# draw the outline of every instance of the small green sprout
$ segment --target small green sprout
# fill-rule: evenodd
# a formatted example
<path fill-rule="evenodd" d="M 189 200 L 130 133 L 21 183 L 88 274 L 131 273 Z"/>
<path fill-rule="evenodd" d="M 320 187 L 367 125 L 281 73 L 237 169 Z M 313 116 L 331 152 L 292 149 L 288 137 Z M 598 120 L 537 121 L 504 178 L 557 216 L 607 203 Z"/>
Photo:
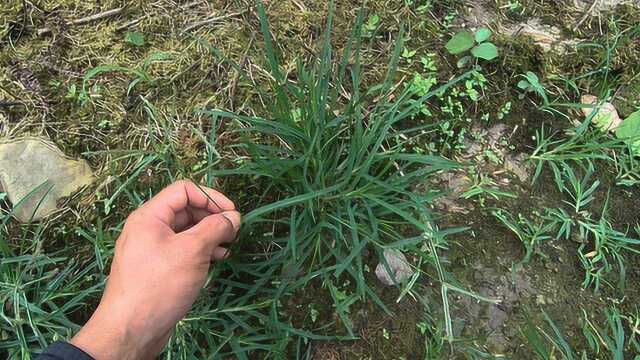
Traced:
<path fill-rule="evenodd" d="M 144 36 L 142 33 L 138 32 L 127 32 L 125 35 L 125 41 L 132 45 L 139 47 L 144 46 L 145 42 Z"/>
<path fill-rule="evenodd" d="M 380 17 L 376 14 L 372 14 L 374 15 L 370 15 L 367 21 L 363 26 L 366 36 L 372 36 L 375 31 L 377 30 L 380 25 Z"/>
<path fill-rule="evenodd" d="M 487 28 L 481 28 L 473 34 L 468 31 L 461 31 L 454 35 L 445 46 L 448 52 L 453 55 L 459 55 L 470 51 L 471 55 L 466 55 L 459 59 L 458 63 L 458 67 L 463 67 L 474 58 L 490 61 L 498 57 L 499 53 L 498 49 L 495 44 L 489 41 L 493 33 Z"/>
<path fill-rule="evenodd" d="M 540 96 L 543 100 L 545 105 L 550 104 L 544 86 L 540 83 L 539 78 L 536 74 L 530 71 L 527 71 L 526 74 L 519 75 L 524 78 L 518 82 L 517 87 L 525 92 L 533 92 Z M 523 99 L 525 95 L 521 93 L 520 98 Z"/>
<path fill-rule="evenodd" d="M 512 105 L 511 101 L 507 102 L 499 109 L 498 118 L 499 120 L 503 120 L 511 111 Z"/>
<path fill-rule="evenodd" d="M 404 48 L 404 49 L 401 55 L 403 59 L 405 59 L 408 63 L 412 63 L 415 56 L 417 52 L 416 50 L 409 50 L 408 48 Z"/>

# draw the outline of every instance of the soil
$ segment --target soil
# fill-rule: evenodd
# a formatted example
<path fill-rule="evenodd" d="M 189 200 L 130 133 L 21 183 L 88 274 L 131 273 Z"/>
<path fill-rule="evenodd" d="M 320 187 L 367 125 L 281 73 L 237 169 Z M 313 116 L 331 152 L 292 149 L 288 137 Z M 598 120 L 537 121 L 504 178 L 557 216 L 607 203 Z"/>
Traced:
<path fill-rule="evenodd" d="M 193 113 L 195 109 L 216 107 L 257 113 L 268 104 L 239 79 L 231 66 L 217 60 L 177 30 L 196 19 L 224 9 L 229 13 L 241 13 L 198 33 L 251 72 L 252 80 L 262 84 L 268 80 L 261 58 L 263 54 L 256 17 L 232 1 L 204 2 L 187 11 L 173 5 L 160 6 L 130 4 L 126 17 L 98 28 L 65 26 L 62 18 L 92 14 L 92 6 L 66 0 L 55 6 L 21 8 L 23 1 L 14 1 L 0 12 L 12 22 L 4 30 L 0 53 L 0 100 L 16 100 L 29 106 L 0 107 L 0 136 L 47 135 L 71 157 L 91 153 L 88 159 L 99 175 L 94 189 L 71 203 L 55 225 L 63 229 L 86 226 L 96 220 L 96 206 L 122 184 L 113 179 L 133 172 L 135 162 L 117 162 L 100 151 L 159 150 L 165 129 L 179 139 L 174 164 L 184 176 L 201 163 L 204 146 L 197 132 L 207 133 L 211 125 L 208 118 Z M 615 304 L 624 312 L 633 312 L 640 296 L 640 257 L 628 255 L 625 294 L 605 285 L 598 293 L 581 287 L 585 274 L 576 254 L 579 244 L 569 240 L 554 239 L 544 244 L 545 258 L 535 256 L 530 263 L 522 264 L 525 253 L 522 243 L 490 213 L 498 206 L 515 214 L 529 214 L 536 209 L 562 206 L 565 195 L 559 192 L 547 168 L 533 185 L 522 169 L 531 168 L 521 154 L 530 154 L 536 144 L 534 138 L 541 126 L 559 133 L 573 126 L 569 120 L 538 110 L 539 100 L 527 94 L 523 99 L 515 86 L 525 71 L 537 72 L 553 97 L 580 98 L 562 79 L 586 73 L 606 60 L 603 50 L 586 47 L 573 47 L 563 54 L 546 51 L 528 36 L 496 32 L 495 41 L 501 50 L 501 61 L 484 65 L 490 83 L 478 105 L 468 104 L 469 129 L 492 134 L 495 124 L 479 120 L 484 113 L 495 114 L 508 101 L 514 107 L 501 123 L 501 137 L 508 139 L 508 146 L 501 147 L 502 157 L 519 167 L 505 170 L 503 164 L 492 165 L 475 158 L 488 145 L 468 143 L 471 155 L 463 159 L 492 174 L 501 191 L 511 192 L 518 197 L 481 202 L 449 197 L 444 207 L 435 209 L 441 229 L 464 226 L 470 229 L 448 239 L 450 248 L 441 254 L 446 271 L 465 289 L 501 302 L 495 306 L 458 293 L 449 293 L 455 335 L 466 340 L 453 349 L 444 344 L 439 358 L 466 358 L 464 347 L 474 347 L 489 354 L 516 359 L 535 359 L 522 334 L 523 327 L 543 324 L 542 309 L 560 326 L 567 339 L 577 348 L 582 348 L 580 309 L 602 320 L 602 308 Z M 599 10 L 576 27 L 585 10 L 568 1 L 522 0 L 523 11 L 511 12 L 497 6 L 495 1 L 438 1 L 428 14 L 419 14 L 403 0 L 369 2 L 370 12 L 379 14 L 383 25 L 370 40 L 363 59 L 366 84 L 381 79 L 397 32 L 403 23 L 410 29 L 406 46 L 421 52 L 435 52 L 441 61 L 438 76 L 446 80 L 457 71 L 455 58 L 443 52 L 444 37 L 435 30 L 448 14 L 464 15 L 457 25 L 472 28 L 487 25 L 513 28 L 528 21 L 557 29 L 557 41 L 602 41 L 620 28 L 629 28 L 640 22 L 640 9 L 630 4 Z M 442 319 L 442 297 L 433 270 L 420 277 L 415 289 L 428 301 L 424 305 L 407 295 L 398 303 L 399 290 L 381 285 L 373 273 L 378 259 L 369 253 L 367 282 L 394 313 L 390 316 L 373 303 L 357 303 L 349 312 L 358 340 L 313 343 L 314 359 L 422 359 L 429 354 L 425 342 L 438 337 L 422 334 L 418 324 Z M 278 45 L 288 70 L 300 59 L 315 55 L 308 45 L 317 42 L 328 4 L 321 1 L 269 1 L 274 38 L 283 39 Z M 575 79 L 580 90 L 600 96 L 605 89 L 615 88 L 613 103 L 623 118 L 640 105 L 640 42 L 628 33 L 622 35 L 608 74 L 590 83 Z M 615 170 L 597 163 L 600 186 L 589 210 L 598 214 L 606 204 L 614 229 L 631 229 L 638 223 L 640 188 L 615 185 Z M 78 94 L 69 94 L 72 84 L 80 92 L 85 72 L 98 65 L 115 63 L 136 68 L 155 51 L 170 52 L 176 61 L 155 63 L 148 71 L 162 86 L 143 85 L 127 93 L 128 74 L 112 74 L 94 81 L 101 92 L 92 106 L 78 107 Z M 310 303 L 317 307 L 320 324 L 338 320 L 332 300 L 320 283 L 311 282 L 306 290 L 292 297 L 288 309 L 295 325 L 308 323 Z M 343 48 L 361 2 L 336 0 L 335 48 Z M 234 194 L 243 211 L 253 208 L 259 182 L 245 180 L 218 185 Z M 124 20 L 139 18 L 141 23 L 130 28 L 148 34 L 147 44 L 139 49 L 122 43 Z M 147 131 L 148 113 L 137 95 L 143 94 L 157 100 L 164 127 Z M 221 123 L 217 146 L 229 150 L 221 164 L 234 164 L 234 134 Z M 59 231 L 44 246 L 50 250 L 86 242 L 78 236 Z M 116 200 L 107 221 L 118 223 L 132 208 L 124 195 Z M 459 185 L 468 189 L 471 173 L 454 173 L 440 183 L 443 191 Z M 141 192 L 160 187 L 152 172 L 143 172 L 134 187 Z M 53 30 L 51 37 L 35 36 L 33 29 L 49 25 Z M 408 76 L 421 65 L 402 63 L 401 76 Z M 344 329 L 337 325 L 323 331 L 344 335 Z M 22 19 L 23 9 L 33 23 L 29 28 Z M 79 323 L 90 314 L 72 314 Z M 116 6 L 117 1 L 105 1 L 101 8 Z M 78 256 L 94 251 L 86 245 Z M 154 18 L 145 18 L 146 12 L 162 14 Z M 616 19 L 618 26 L 606 21 L 606 15 Z M 572 117 L 580 113 L 564 109 Z"/>

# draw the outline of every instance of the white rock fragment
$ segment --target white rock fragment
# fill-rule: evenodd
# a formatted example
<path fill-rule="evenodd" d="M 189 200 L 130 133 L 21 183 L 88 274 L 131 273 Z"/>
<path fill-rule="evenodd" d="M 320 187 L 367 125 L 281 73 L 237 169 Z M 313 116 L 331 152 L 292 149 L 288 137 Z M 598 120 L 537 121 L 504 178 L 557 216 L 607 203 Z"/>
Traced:
<path fill-rule="evenodd" d="M 590 95 L 585 95 L 581 97 L 581 103 L 584 105 L 595 106 L 597 107 L 583 107 L 582 111 L 585 117 L 586 118 L 590 117 L 593 112 L 597 111 L 597 114 L 593 117 L 592 122 L 595 125 L 600 129 L 604 131 L 615 131 L 622 122 L 622 120 L 613 104 L 606 102 L 602 103 L 599 108 L 597 106 L 600 102 L 596 96 Z"/>
<path fill-rule="evenodd" d="M 382 262 L 379 263 L 376 268 L 375 273 L 378 279 L 385 285 L 390 286 L 401 283 L 411 277 L 415 272 L 410 265 L 404 254 L 398 250 L 392 249 L 387 249 L 382 253 L 389 267 L 390 273 Z"/>
<path fill-rule="evenodd" d="M 532 38 L 535 44 L 541 47 L 546 52 L 560 48 L 564 48 L 567 46 L 573 46 L 577 44 L 578 40 L 569 40 L 562 37 L 560 29 L 554 26 L 550 26 L 542 24 L 541 19 L 533 18 L 528 21 L 505 29 L 508 36 L 513 36 L 522 35 Z"/>
<path fill-rule="evenodd" d="M 10 141 L 0 142 L 0 186 L 7 195 L 14 207 L 19 204 L 14 210 L 14 215 L 20 222 L 37 221 L 53 213 L 57 208 L 57 200 L 70 195 L 82 187 L 90 184 L 93 180 L 93 174 L 86 161 L 69 159 L 54 145 L 47 141 L 37 138 L 24 138 Z"/>
<path fill-rule="evenodd" d="M 592 9 L 591 11 L 596 14 L 603 11 L 607 11 L 615 9 L 619 5 L 627 4 L 632 5 L 640 6 L 640 0 L 574 0 L 574 5 L 579 9 L 583 11 L 588 11 Z"/>

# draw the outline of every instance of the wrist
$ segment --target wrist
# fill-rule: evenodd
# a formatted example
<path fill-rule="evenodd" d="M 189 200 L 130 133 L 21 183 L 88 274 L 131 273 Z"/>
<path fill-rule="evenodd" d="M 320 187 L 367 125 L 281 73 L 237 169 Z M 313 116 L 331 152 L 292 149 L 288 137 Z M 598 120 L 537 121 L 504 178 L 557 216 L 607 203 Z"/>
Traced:
<path fill-rule="evenodd" d="M 79 348 L 90 355 L 96 360 L 129 359 L 139 359 L 144 358 L 143 353 L 143 349 L 140 335 L 133 332 L 129 323 L 120 319 L 117 312 L 104 312 L 99 306 L 87 323 L 81 329 L 70 341 L 71 344 Z"/>

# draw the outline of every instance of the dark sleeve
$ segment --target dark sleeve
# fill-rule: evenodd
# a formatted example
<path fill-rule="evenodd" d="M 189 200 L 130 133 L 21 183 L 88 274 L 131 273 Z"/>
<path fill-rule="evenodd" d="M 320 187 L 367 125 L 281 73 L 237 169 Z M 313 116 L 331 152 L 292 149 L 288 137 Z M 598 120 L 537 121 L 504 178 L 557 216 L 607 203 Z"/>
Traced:
<path fill-rule="evenodd" d="M 36 360 L 95 360 L 89 355 L 80 349 L 68 343 L 59 341 L 52 344 L 46 349 L 43 353 L 36 357 Z"/>

